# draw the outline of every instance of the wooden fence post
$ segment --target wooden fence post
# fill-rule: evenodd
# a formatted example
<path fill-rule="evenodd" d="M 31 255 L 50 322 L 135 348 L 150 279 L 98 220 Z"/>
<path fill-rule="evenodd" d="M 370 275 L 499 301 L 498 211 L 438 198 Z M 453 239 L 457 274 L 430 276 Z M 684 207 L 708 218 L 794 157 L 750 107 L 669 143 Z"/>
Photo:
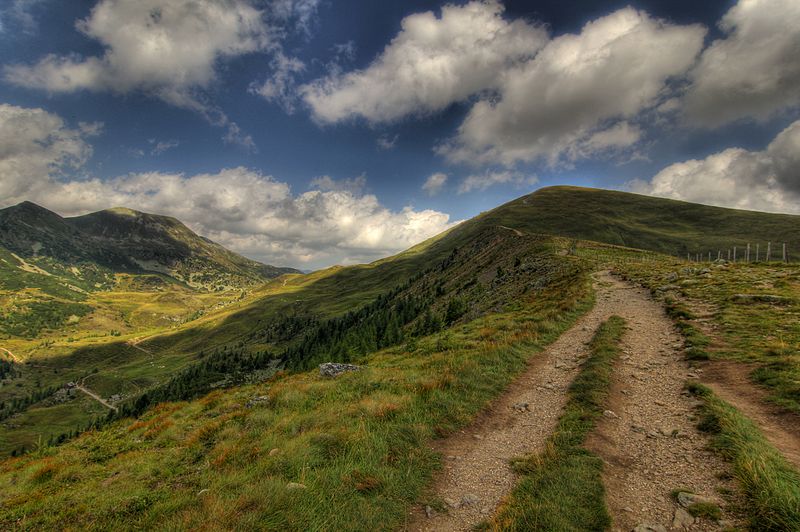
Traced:
<path fill-rule="evenodd" d="M 766 262 L 769 262 L 771 257 L 771 242 L 768 242 L 767 246 L 766 257 Z"/>

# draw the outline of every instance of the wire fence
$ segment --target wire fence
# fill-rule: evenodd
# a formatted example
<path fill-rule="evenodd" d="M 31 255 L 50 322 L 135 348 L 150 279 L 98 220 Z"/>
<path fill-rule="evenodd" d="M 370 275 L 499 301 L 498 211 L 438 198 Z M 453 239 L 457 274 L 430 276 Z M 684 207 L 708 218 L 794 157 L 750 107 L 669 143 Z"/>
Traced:
<path fill-rule="evenodd" d="M 749 243 L 744 246 L 737 245 L 723 249 L 717 249 L 715 252 L 710 250 L 706 251 L 692 253 L 687 251 L 686 258 L 687 262 L 720 262 L 724 261 L 733 263 L 742 262 L 750 263 L 753 262 L 782 262 L 786 263 L 790 262 L 789 247 L 787 243 L 783 242 L 777 243 L 767 242 L 765 247 L 762 247 L 760 243 L 753 245 Z"/>

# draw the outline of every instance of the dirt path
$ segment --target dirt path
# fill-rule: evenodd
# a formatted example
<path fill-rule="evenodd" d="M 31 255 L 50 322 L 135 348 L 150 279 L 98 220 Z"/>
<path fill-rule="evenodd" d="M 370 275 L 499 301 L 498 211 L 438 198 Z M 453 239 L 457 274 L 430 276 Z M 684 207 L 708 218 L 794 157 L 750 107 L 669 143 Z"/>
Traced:
<path fill-rule="evenodd" d="M 14 355 L 11 351 L 5 348 L 0 347 L 0 351 L 2 351 L 6 353 L 13 361 L 18 363 L 20 362 L 19 358 Z"/>
<path fill-rule="evenodd" d="M 80 384 L 76 384 L 76 388 L 85 394 L 89 396 L 106 407 L 117 412 L 118 408 L 112 405 L 106 401 L 101 397 L 87 388 Z"/>
<path fill-rule="evenodd" d="M 436 449 L 443 457 L 445 466 L 434 486 L 435 494 L 449 505 L 448 513 L 432 513 L 429 518 L 423 508 L 416 508 L 409 520 L 408 530 L 419 531 L 426 530 L 445 531 L 468 530 L 493 513 L 504 495 L 511 491 L 517 480 L 509 465 L 509 459 L 541 450 L 552 431 L 565 405 L 567 388 L 577 373 L 580 362 L 588 355 L 587 344 L 601 322 L 615 314 L 631 319 L 642 312 L 641 304 L 646 298 L 643 291 L 632 289 L 604 272 L 596 275 L 597 305 L 542 353 L 532 358 L 528 369 L 471 426 L 437 444 Z"/>
<path fill-rule="evenodd" d="M 144 348 L 138 345 L 138 344 L 147 339 L 147 337 L 137 337 L 132 339 L 131 339 L 126 342 L 129 346 L 148 354 L 152 355 L 153 353 L 151 351 Z"/>
<path fill-rule="evenodd" d="M 767 391 L 752 382 L 749 376 L 755 366 L 733 361 L 714 361 L 705 364 L 702 381 L 711 387 L 718 396 L 732 405 L 757 425 L 767 439 L 796 467 L 800 470 L 800 416 L 783 410 L 769 402 Z"/>
<path fill-rule="evenodd" d="M 616 282 L 614 291 L 598 294 L 598 305 L 611 300 L 619 309 L 617 313 L 627 320 L 630 329 L 623 338 L 621 358 L 616 365 L 609 405 L 610 413 L 604 417 L 586 444 L 605 461 L 604 480 L 607 490 L 607 500 L 614 522 L 614 530 L 629 531 L 641 524 L 656 525 L 671 529 L 678 507 L 670 495 L 670 491 L 682 488 L 719 503 L 718 488 L 734 489 L 731 481 L 719 480 L 725 477 L 726 465 L 720 457 L 708 451 L 708 439 L 697 431 L 694 408 L 698 402 L 683 390 L 687 378 L 699 378 L 684 361 L 681 338 L 659 303 L 653 301 L 643 289 Z M 688 525 L 689 530 L 719 530 L 720 526 L 714 522 L 703 520 Z M 723 518 L 737 525 L 736 519 L 723 511 Z"/>

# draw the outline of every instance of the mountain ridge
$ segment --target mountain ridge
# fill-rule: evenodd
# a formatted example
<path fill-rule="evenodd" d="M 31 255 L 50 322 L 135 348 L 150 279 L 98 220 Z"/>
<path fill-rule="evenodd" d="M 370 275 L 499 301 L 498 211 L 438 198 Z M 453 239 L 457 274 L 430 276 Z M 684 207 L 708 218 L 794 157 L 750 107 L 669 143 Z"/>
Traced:
<path fill-rule="evenodd" d="M 48 257 L 67 264 L 94 263 L 116 272 L 155 272 L 168 275 L 191 286 L 213 288 L 263 282 L 287 273 L 299 273 L 297 269 L 267 265 L 239 255 L 210 240 L 195 233 L 175 217 L 146 213 L 123 207 L 117 207 L 73 217 L 63 217 L 30 201 L 26 201 L 0 210 L 0 245 L 25 258 Z"/>

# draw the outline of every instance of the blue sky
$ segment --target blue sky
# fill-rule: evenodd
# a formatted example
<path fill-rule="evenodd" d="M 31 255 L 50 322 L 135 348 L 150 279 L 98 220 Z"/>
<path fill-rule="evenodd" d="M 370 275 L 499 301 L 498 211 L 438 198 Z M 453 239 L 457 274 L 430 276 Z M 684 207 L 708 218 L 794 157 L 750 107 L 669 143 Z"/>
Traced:
<path fill-rule="evenodd" d="M 624 1 L 392 2 L 312 0 L 96 0 L 88 1 L 6 0 L 0 10 L 0 208 L 29 198 L 66 216 L 119 205 L 176 216 L 197 231 L 245 255 L 270 263 L 308 268 L 372 260 L 407 247 L 462 220 L 545 185 L 570 184 L 621 189 L 712 204 L 784 212 L 798 212 L 800 145 L 800 26 L 800 7 L 795 0 L 685 1 Z"/>

